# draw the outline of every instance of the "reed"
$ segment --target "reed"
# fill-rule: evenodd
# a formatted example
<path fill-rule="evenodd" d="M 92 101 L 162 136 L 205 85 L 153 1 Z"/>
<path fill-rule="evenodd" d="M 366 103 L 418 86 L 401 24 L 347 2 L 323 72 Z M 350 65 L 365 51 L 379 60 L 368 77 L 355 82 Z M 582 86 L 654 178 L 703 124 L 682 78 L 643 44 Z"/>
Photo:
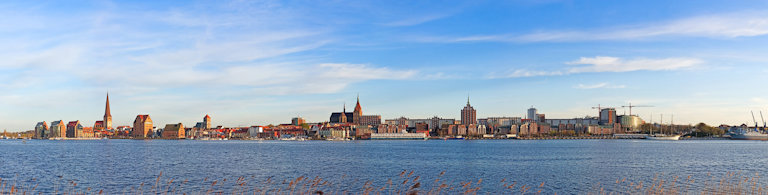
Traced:
<path fill-rule="evenodd" d="M 486 194 L 490 193 L 519 194 L 554 194 L 558 193 L 547 186 L 547 182 L 537 182 L 533 183 L 521 182 L 506 178 L 502 179 L 496 183 L 481 179 L 469 179 L 462 181 L 447 180 L 443 178 L 445 171 L 436 176 L 434 180 L 421 181 L 423 177 L 412 171 L 405 170 L 385 182 L 363 181 L 356 179 L 348 183 L 342 182 L 348 177 L 342 174 L 335 183 L 317 176 L 313 177 L 302 176 L 275 181 L 275 177 L 268 177 L 262 180 L 254 176 L 242 176 L 230 179 L 224 178 L 212 180 L 206 177 L 200 182 L 185 180 L 181 181 L 174 178 L 163 178 L 161 173 L 154 179 L 154 184 L 147 185 L 143 182 L 135 186 L 127 186 L 121 191 L 108 191 L 94 187 L 84 187 L 74 180 L 65 181 L 63 185 L 54 184 L 51 190 L 39 192 L 37 188 L 41 185 L 35 177 L 21 183 L 17 176 L 11 179 L 0 178 L 0 195 L 55 194 L 77 195 L 96 194 L 186 194 L 194 195 L 207 194 L 231 194 L 235 195 L 258 194 L 284 194 L 288 195 L 319 194 L 329 194 L 400 195 L 425 194 L 429 195 L 450 194 Z M 662 174 L 656 174 L 648 181 L 634 181 L 628 177 L 616 178 L 614 182 L 598 183 L 578 192 L 585 194 L 605 195 L 610 194 L 634 194 L 647 195 L 670 194 L 704 194 L 708 195 L 737 194 L 768 194 L 768 188 L 761 182 L 759 173 L 748 175 L 739 172 L 728 172 L 720 177 L 716 177 L 709 173 L 703 178 L 696 178 L 692 176 L 666 176 Z"/>

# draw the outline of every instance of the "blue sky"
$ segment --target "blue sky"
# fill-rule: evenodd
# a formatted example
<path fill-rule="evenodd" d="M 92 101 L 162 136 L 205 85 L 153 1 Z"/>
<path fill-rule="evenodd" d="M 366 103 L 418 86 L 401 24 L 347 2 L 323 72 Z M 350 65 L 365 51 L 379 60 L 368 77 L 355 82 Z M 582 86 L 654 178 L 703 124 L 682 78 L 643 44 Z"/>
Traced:
<path fill-rule="evenodd" d="M 386 119 L 399 117 L 420 118 L 435 116 L 457 119 L 469 93 L 479 117 L 500 116 L 524 116 L 527 107 L 535 106 L 549 118 L 570 118 L 597 115 L 594 105 L 621 106 L 629 103 L 655 106 L 632 110 L 644 118 L 675 115 L 675 123 L 739 124 L 751 121 L 750 110 L 768 112 L 768 93 L 762 87 L 768 73 L 768 1 L 557 1 L 512 0 L 508 1 L 96 1 L 71 2 L 49 1 L 0 1 L 0 96 L 0 128 L 14 131 L 32 129 L 37 121 L 80 120 L 89 126 L 102 117 L 105 92 L 110 92 L 115 125 L 130 125 L 137 114 L 149 114 L 158 125 L 181 122 L 190 126 L 210 113 L 216 125 L 237 126 L 288 123 L 293 116 L 301 116 L 312 122 L 327 121 L 330 112 L 338 112 L 345 103 L 351 108 L 359 92 L 365 114 L 379 114 Z"/>

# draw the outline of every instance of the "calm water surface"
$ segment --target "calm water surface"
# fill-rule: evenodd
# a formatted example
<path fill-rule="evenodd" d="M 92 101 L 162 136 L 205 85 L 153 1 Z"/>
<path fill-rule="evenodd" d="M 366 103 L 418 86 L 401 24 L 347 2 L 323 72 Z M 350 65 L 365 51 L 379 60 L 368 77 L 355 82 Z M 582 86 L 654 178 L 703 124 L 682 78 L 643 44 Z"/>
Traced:
<path fill-rule="evenodd" d="M 91 187 L 109 192 L 118 193 L 142 183 L 153 183 L 162 171 L 162 177 L 201 183 L 205 178 L 233 180 L 242 176 L 263 180 L 270 177 L 278 179 L 292 179 L 300 176 L 319 177 L 338 183 L 339 188 L 353 192 L 359 190 L 363 182 L 370 180 L 382 185 L 389 179 L 397 178 L 403 170 L 413 171 L 423 179 L 426 187 L 445 170 L 442 180 L 456 182 L 484 179 L 482 192 L 499 193 L 504 189 L 499 182 L 503 179 L 536 186 L 544 182 L 543 192 L 584 193 L 599 185 L 609 191 L 622 191 L 613 185 L 617 179 L 650 182 L 656 174 L 707 179 L 709 174 L 721 176 L 728 172 L 741 172 L 748 176 L 768 173 L 768 142 L 719 140 L 685 141 L 611 140 L 489 140 L 467 141 L 462 140 L 400 141 L 361 141 L 339 142 L 317 141 L 294 142 L 286 141 L 208 141 L 116 140 L 63 141 L 43 140 L 0 140 L 0 176 L 5 182 L 32 183 L 38 184 L 37 192 L 52 192 L 55 186 L 76 180 L 78 187 Z M 189 185 L 186 190 L 200 189 L 202 185 Z M 704 182 L 699 182 L 692 186 L 701 188 Z M 768 184 L 762 178 L 759 183 Z"/>

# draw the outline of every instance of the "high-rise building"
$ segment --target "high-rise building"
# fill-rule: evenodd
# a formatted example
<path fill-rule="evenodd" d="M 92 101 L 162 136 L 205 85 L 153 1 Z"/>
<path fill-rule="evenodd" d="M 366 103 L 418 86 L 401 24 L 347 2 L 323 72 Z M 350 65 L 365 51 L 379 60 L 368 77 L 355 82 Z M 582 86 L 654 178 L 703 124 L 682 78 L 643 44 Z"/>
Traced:
<path fill-rule="evenodd" d="M 469 97 L 468 95 L 467 103 L 465 107 L 461 110 L 461 122 L 463 125 L 476 124 L 477 124 L 476 115 L 476 111 L 470 104 Z"/>
<path fill-rule="evenodd" d="M 56 138 L 65 137 L 66 135 L 66 126 L 61 119 L 57 121 L 53 121 L 51 124 L 50 129 L 49 127 L 50 135 L 47 137 Z"/>
<path fill-rule="evenodd" d="M 539 121 L 538 118 L 538 113 L 536 108 L 531 107 L 531 108 L 528 109 L 527 114 L 528 119 L 534 121 Z"/>
<path fill-rule="evenodd" d="M 43 139 L 47 137 L 49 133 L 49 129 L 47 124 L 44 120 L 43 122 L 38 122 L 35 128 L 35 138 L 39 139 Z"/>
<path fill-rule="evenodd" d="M 602 108 L 599 115 L 601 125 L 605 125 L 612 124 L 617 122 L 617 117 L 615 108 Z"/>
<path fill-rule="evenodd" d="M 134 120 L 134 124 L 132 132 L 132 136 L 136 138 L 144 138 L 151 137 L 153 133 L 153 123 L 149 115 L 137 115 L 136 119 Z"/>
<path fill-rule="evenodd" d="M 112 129 L 112 118 L 110 108 L 109 97 L 107 92 L 105 111 L 105 114 L 104 114 L 102 126 L 103 126 L 103 130 L 107 130 Z"/>
<path fill-rule="evenodd" d="M 296 125 L 298 126 L 303 124 L 306 123 L 305 119 L 301 117 L 295 117 L 291 119 L 291 123 L 292 125 Z"/>

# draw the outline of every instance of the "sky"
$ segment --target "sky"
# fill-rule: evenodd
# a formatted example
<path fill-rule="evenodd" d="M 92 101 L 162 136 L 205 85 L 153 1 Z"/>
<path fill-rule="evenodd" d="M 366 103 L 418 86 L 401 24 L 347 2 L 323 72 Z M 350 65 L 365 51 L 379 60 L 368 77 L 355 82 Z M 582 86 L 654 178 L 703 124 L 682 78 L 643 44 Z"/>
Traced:
<path fill-rule="evenodd" d="M 241 126 L 289 123 L 292 117 L 301 116 L 311 122 L 327 121 L 331 112 L 340 112 L 345 104 L 352 110 L 358 93 L 364 114 L 379 114 L 383 119 L 443 117 L 459 119 L 468 95 L 479 118 L 501 116 L 525 117 L 526 108 L 535 107 L 549 118 L 571 118 L 597 115 L 596 106 L 617 108 L 619 114 L 629 113 L 621 106 L 630 104 L 653 106 L 633 108 L 632 112 L 649 121 L 669 123 L 674 115 L 674 124 L 752 124 L 752 110 L 761 124 L 760 111 L 768 111 L 768 92 L 763 87 L 768 78 L 768 1 L 654 0 L 632 1 L 511 0 L 499 1 L 227 1 L 0 1 L 0 107 L 0 128 L 10 131 L 32 130 L 39 121 L 79 120 L 88 127 L 103 117 L 105 96 L 109 92 L 114 125 L 131 125 L 137 114 L 149 114 L 157 126 L 181 122 L 190 127 L 208 114 L 212 116 L 214 125 Z"/>

